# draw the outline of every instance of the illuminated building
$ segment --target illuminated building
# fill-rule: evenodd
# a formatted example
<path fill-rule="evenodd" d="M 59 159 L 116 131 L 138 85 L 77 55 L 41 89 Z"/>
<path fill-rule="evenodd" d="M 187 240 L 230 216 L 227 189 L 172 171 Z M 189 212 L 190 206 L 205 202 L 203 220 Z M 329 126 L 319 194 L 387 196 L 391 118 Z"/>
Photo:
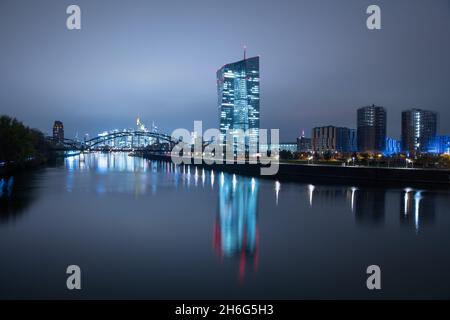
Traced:
<path fill-rule="evenodd" d="M 64 127 L 62 122 L 60 121 L 55 121 L 53 127 L 53 139 L 55 143 L 62 144 L 64 143 Z"/>
<path fill-rule="evenodd" d="M 418 109 L 410 109 L 402 112 L 402 151 L 407 153 L 424 152 L 428 152 L 431 145 L 432 141 L 437 134 L 437 119 L 438 117 L 436 112 Z"/>
<path fill-rule="evenodd" d="M 374 105 L 357 109 L 357 147 L 359 152 L 374 153 L 382 153 L 385 151 L 386 137 L 386 133 L 387 113 L 383 107 Z"/>
<path fill-rule="evenodd" d="M 331 126 L 326 126 L 322 127 L 317 127 L 313 128 L 312 133 L 312 147 L 315 152 L 336 151 L 336 144 L 337 130 L 336 132 L 337 127 Z"/>
<path fill-rule="evenodd" d="M 335 152 L 348 153 L 356 151 L 356 130 L 343 127 L 327 126 L 323 127 L 317 127 L 313 128 L 312 133 L 312 147 L 313 151 L 321 153 L 324 152 Z"/>
<path fill-rule="evenodd" d="M 238 138 L 235 130 L 242 130 L 249 133 L 245 137 L 245 151 L 251 150 L 249 146 L 257 147 L 258 143 L 260 119 L 260 88 L 259 65 L 259 57 L 254 57 L 246 59 L 244 54 L 244 59 L 234 63 L 227 64 L 220 68 L 217 72 L 218 104 L 221 140 L 226 144 L 226 137 L 227 133 L 232 134 L 234 139 Z"/>
<path fill-rule="evenodd" d="M 311 138 L 307 138 L 303 136 L 297 138 L 297 151 L 300 152 L 308 152 L 312 151 L 312 142 Z"/>
<path fill-rule="evenodd" d="M 428 150 L 429 153 L 438 154 L 450 154 L 450 136 L 437 136 L 432 139 L 429 147 Z"/>
<path fill-rule="evenodd" d="M 338 129 L 337 127 L 337 137 L 336 148 L 338 152 L 345 153 L 349 153 L 356 152 L 357 150 L 357 137 L 356 130 L 343 127 L 339 127 Z"/>
<path fill-rule="evenodd" d="M 384 154 L 387 156 L 389 156 L 400 153 L 401 151 L 401 145 L 400 141 L 397 140 L 392 138 L 386 137 L 386 148 Z"/>
<path fill-rule="evenodd" d="M 289 151 L 293 153 L 297 152 L 297 143 L 293 142 L 291 143 L 280 143 L 279 146 L 279 151 Z"/>

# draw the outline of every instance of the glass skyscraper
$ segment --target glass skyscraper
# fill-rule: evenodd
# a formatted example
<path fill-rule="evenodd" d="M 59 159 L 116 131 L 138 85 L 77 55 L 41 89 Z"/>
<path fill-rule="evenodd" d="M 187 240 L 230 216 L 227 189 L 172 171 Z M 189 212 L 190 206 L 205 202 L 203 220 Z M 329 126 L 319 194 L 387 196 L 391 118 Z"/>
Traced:
<path fill-rule="evenodd" d="M 438 117 L 436 112 L 418 109 L 410 109 L 402 112 L 402 150 L 407 153 L 422 152 L 428 152 L 431 146 L 433 140 L 437 134 L 437 125 Z"/>
<path fill-rule="evenodd" d="M 250 145 L 257 147 L 258 143 L 260 119 L 260 88 L 259 65 L 259 57 L 253 57 L 225 65 L 217 71 L 218 105 L 221 139 L 225 144 L 227 133 L 237 137 L 237 130 L 242 130 L 247 134 L 245 137 L 245 151 L 258 149 L 249 149 Z"/>
<path fill-rule="evenodd" d="M 387 115 L 384 107 L 372 105 L 358 109 L 357 112 L 357 134 L 358 150 L 359 152 L 376 153 L 384 153 L 386 148 L 386 131 Z"/>

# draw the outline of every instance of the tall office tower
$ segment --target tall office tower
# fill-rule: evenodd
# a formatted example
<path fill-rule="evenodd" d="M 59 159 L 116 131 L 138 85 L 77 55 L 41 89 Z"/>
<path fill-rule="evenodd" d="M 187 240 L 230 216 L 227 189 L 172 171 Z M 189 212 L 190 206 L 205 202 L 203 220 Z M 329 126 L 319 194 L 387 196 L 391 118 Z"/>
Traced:
<path fill-rule="evenodd" d="M 217 71 L 218 102 L 221 140 L 225 143 L 227 132 L 237 139 L 237 130 L 242 130 L 248 134 L 245 137 L 245 151 L 257 150 L 259 140 L 260 108 L 260 89 L 259 66 L 259 57 L 245 58 L 244 54 L 244 59 L 234 63 L 226 64 Z M 251 144 L 252 149 L 249 148 Z"/>
<path fill-rule="evenodd" d="M 384 153 L 386 145 L 386 131 L 387 115 L 384 107 L 372 105 L 358 109 L 357 112 L 357 137 L 358 151 L 370 153 Z"/>
<path fill-rule="evenodd" d="M 62 144 L 64 141 L 64 127 L 62 122 L 60 121 L 55 121 L 53 127 L 53 139 L 55 143 Z"/>
<path fill-rule="evenodd" d="M 418 109 L 410 109 L 402 112 L 402 151 L 409 153 L 420 152 L 428 152 L 431 147 L 432 142 L 437 133 L 437 127 L 438 117 L 436 112 Z"/>

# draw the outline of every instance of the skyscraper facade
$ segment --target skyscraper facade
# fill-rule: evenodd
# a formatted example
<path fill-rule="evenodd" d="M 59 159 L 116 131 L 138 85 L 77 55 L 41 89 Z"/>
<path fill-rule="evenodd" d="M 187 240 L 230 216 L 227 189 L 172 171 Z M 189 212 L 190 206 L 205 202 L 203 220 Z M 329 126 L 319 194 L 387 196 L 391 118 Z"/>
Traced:
<path fill-rule="evenodd" d="M 402 112 L 402 151 L 407 153 L 424 152 L 428 152 L 434 139 L 437 134 L 438 116 L 436 112 L 419 109 L 410 109 Z"/>
<path fill-rule="evenodd" d="M 62 122 L 60 121 L 55 121 L 53 127 L 53 139 L 55 143 L 62 144 L 64 141 L 64 127 Z"/>
<path fill-rule="evenodd" d="M 349 153 L 356 152 L 357 150 L 357 136 L 356 131 L 357 130 L 344 127 L 341 127 L 337 128 L 337 139 L 336 148 L 338 152 L 345 153 Z"/>
<path fill-rule="evenodd" d="M 429 153 L 438 154 L 450 154 L 450 136 L 437 136 L 432 139 L 432 141 L 428 150 Z"/>
<path fill-rule="evenodd" d="M 337 150 L 337 127 L 333 126 L 324 126 L 322 127 L 317 127 L 313 128 L 312 133 L 312 147 L 313 151 L 321 153 L 324 152 L 331 151 L 333 152 Z"/>
<path fill-rule="evenodd" d="M 327 126 L 322 127 L 317 127 L 313 128 L 312 135 L 312 146 L 313 150 L 320 153 L 323 152 L 331 152 L 350 153 L 356 151 L 356 130 L 343 127 Z"/>
<path fill-rule="evenodd" d="M 386 133 L 387 113 L 383 107 L 373 105 L 361 108 L 357 110 L 357 138 L 358 150 L 359 152 L 376 153 L 384 153 L 386 146 Z"/>
<path fill-rule="evenodd" d="M 259 64 L 259 57 L 245 58 L 240 61 L 224 65 L 217 72 L 218 104 L 219 118 L 221 139 L 225 144 L 227 133 L 237 137 L 237 130 L 242 130 L 248 134 L 245 137 L 245 147 L 248 151 L 250 145 L 257 147 L 258 143 L 260 119 L 260 87 Z"/>
<path fill-rule="evenodd" d="M 297 139 L 297 152 L 308 152 L 312 151 L 312 140 L 311 138 L 307 138 L 303 136 L 302 136 L 298 138 Z"/>

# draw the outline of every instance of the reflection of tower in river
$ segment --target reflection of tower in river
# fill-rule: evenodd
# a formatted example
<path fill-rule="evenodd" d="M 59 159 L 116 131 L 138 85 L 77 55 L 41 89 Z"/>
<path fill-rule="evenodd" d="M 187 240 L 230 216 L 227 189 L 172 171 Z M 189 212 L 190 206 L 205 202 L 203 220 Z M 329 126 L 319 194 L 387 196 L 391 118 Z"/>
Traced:
<path fill-rule="evenodd" d="M 220 173 L 219 184 L 219 207 L 214 228 L 213 243 L 216 253 L 223 257 L 239 257 L 239 273 L 242 280 L 245 273 L 246 265 L 252 264 L 256 270 L 258 262 L 258 246 L 259 238 L 257 226 L 258 184 L 255 179 Z"/>
<path fill-rule="evenodd" d="M 414 227 L 418 233 L 419 229 L 425 225 L 433 222 L 435 218 L 435 201 L 431 194 L 418 190 L 414 190 L 407 188 L 401 193 L 400 204 L 400 221 L 401 225 L 406 226 L 414 226 Z"/>

